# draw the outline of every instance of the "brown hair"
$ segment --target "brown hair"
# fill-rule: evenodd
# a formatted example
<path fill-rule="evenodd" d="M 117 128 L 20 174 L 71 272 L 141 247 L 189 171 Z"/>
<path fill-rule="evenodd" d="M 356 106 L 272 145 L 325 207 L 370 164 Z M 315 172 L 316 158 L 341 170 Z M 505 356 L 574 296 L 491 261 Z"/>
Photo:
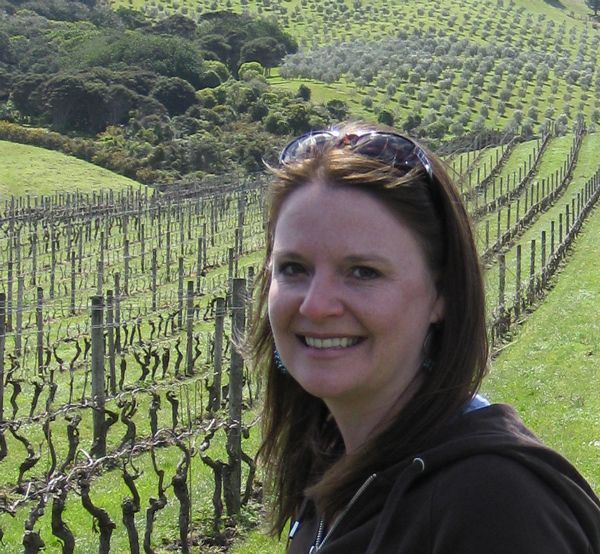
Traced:
<path fill-rule="evenodd" d="M 429 178 L 421 166 L 405 172 L 372 158 L 354 153 L 348 148 L 325 148 L 313 157 L 273 170 L 265 263 L 258 280 L 258 305 L 248 343 L 253 362 L 266 374 L 266 388 L 262 421 L 263 437 L 260 456 L 266 465 L 273 533 L 280 535 L 287 520 L 293 517 L 304 497 L 309 496 L 328 519 L 345 505 L 367 475 L 415 453 L 428 444 L 449 418 L 456 414 L 477 391 L 487 368 L 488 356 L 483 281 L 477 252 L 468 216 L 457 191 L 440 160 L 424 149 L 432 166 L 433 177 Z M 305 392 L 294 379 L 278 370 L 273 359 L 275 347 L 267 314 L 267 302 L 270 283 L 270 260 L 276 222 L 282 205 L 293 191 L 316 179 L 328 186 L 353 188 L 373 196 L 411 228 L 423 248 L 430 268 L 445 302 L 445 316 L 436 333 L 433 369 L 427 375 L 414 395 L 394 418 L 381 427 L 367 443 L 351 454 L 345 455 L 339 432 L 323 401 Z M 339 129 L 340 135 L 384 129 L 380 127 L 349 124 Z"/>

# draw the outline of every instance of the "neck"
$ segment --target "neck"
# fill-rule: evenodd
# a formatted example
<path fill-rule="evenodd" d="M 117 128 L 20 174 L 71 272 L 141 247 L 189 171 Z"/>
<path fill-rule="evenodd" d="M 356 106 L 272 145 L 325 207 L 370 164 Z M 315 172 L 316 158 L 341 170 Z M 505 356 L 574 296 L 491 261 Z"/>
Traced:
<path fill-rule="evenodd" d="M 377 433 L 382 429 L 400 412 L 422 385 L 423 377 L 420 371 L 399 398 L 391 398 L 386 402 L 379 401 L 376 405 L 363 398 L 349 399 L 324 399 L 329 410 L 335 420 L 343 440 L 346 454 L 351 454 L 368 442 Z"/>

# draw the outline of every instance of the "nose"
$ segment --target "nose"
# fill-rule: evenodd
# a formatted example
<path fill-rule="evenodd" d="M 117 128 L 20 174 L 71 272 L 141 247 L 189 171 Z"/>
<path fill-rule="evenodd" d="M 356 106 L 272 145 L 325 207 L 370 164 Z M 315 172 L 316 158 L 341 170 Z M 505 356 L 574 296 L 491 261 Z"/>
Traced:
<path fill-rule="evenodd" d="M 308 288 L 301 303 L 299 310 L 300 314 L 310 319 L 317 320 L 341 315 L 344 310 L 344 305 L 341 296 L 341 287 L 336 281 L 335 277 L 331 276 L 315 274 L 311 280 Z"/>

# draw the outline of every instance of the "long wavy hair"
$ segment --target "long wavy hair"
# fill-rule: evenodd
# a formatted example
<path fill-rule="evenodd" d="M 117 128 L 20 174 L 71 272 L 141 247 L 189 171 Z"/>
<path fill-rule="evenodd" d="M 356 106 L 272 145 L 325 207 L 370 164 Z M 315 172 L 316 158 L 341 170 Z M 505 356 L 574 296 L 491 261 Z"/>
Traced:
<path fill-rule="evenodd" d="M 266 467 L 266 494 L 272 518 L 271 532 L 280 536 L 288 519 L 294 516 L 304 498 L 309 497 L 324 516 L 329 519 L 346 504 L 367 475 L 404 459 L 430 444 L 440 430 L 478 390 L 487 368 L 489 352 L 486 329 L 484 291 L 481 268 L 468 215 L 457 190 L 440 160 L 424 148 L 432 167 L 433 176 L 429 177 L 421 166 L 406 172 L 375 159 L 355 153 L 349 148 L 332 147 L 323 149 L 313 157 L 274 169 L 270 192 L 266 256 L 257 281 L 258 304 L 248 338 L 247 348 L 250 359 L 266 380 L 262 421 L 263 440 L 259 454 Z M 345 454 L 342 440 L 336 424 L 323 401 L 305 392 L 294 379 L 278 370 L 273 357 L 275 346 L 267 313 L 271 271 L 270 261 L 276 224 L 282 206 L 293 191 L 316 180 L 327 186 L 346 187 L 362 191 L 377 199 L 413 231 L 425 253 L 427 262 L 445 302 L 444 320 L 437 327 L 432 356 L 434 364 L 415 393 L 394 417 L 382 424 L 365 444 L 351 454 Z M 377 126 L 348 124 L 338 129 L 341 136 L 373 130 L 390 130 Z"/>

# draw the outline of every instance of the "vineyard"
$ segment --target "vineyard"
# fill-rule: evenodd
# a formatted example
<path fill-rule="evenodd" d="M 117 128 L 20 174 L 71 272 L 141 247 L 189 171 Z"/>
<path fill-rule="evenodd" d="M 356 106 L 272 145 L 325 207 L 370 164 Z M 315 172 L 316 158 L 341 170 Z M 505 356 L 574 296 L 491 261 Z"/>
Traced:
<path fill-rule="evenodd" d="M 0 522 L 5 552 L 56 552 L 161 551 L 172 550 L 209 552 L 229 544 L 237 531 L 255 523 L 260 502 L 260 476 L 253 459 L 258 443 L 257 424 L 261 381 L 246 368 L 235 347 L 252 315 L 252 289 L 264 246 L 265 182 L 262 177 L 239 182 L 216 181 L 163 193 L 131 188 L 111 191 L 15 197 L 4 201 L 0 215 Z M 597 159 L 600 136 L 580 127 L 564 137 L 549 131 L 537 140 L 522 142 L 515 136 L 446 159 L 476 224 L 481 257 L 486 267 L 490 330 L 497 346 L 541 300 L 600 193 L 600 170 Z M 600 485 L 600 474 L 587 467 L 592 484 Z"/>

